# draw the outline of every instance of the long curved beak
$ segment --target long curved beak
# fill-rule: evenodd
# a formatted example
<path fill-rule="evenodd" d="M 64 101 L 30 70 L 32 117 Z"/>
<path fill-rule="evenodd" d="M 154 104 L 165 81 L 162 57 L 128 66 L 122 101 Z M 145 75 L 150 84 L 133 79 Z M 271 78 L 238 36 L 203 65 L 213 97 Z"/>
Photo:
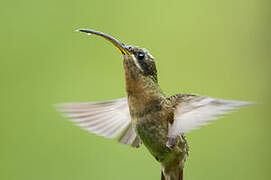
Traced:
<path fill-rule="evenodd" d="M 94 34 L 100 36 L 109 41 L 120 50 L 120 52 L 124 55 L 131 55 L 131 53 L 130 53 L 125 45 L 114 38 L 101 32 L 95 31 L 96 30 L 86 29 L 80 29 L 76 31 L 83 32 L 84 32 L 88 34 L 89 35 Z"/>

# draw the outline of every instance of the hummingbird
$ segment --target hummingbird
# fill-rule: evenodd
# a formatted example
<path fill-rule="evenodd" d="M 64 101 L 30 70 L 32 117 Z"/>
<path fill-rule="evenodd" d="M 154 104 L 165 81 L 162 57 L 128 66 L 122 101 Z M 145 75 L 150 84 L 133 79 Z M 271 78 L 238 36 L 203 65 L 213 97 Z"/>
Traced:
<path fill-rule="evenodd" d="M 157 71 L 154 58 L 147 49 L 134 46 L 127 46 L 116 39 L 104 33 L 89 29 L 79 29 L 77 31 L 102 37 L 112 43 L 120 51 L 122 55 L 125 78 L 125 84 L 127 97 L 118 99 L 101 102 L 65 103 L 57 105 L 58 110 L 78 126 L 92 133 L 109 138 L 119 137 L 118 141 L 123 144 L 136 148 L 144 144 L 150 153 L 161 165 L 161 180 L 183 180 L 183 170 L 189 150 L 188 144 L 184 134 L 207 124 L 211 121 L 219 118 L 224 114 L 231 112 L 235 109 L 244 106 L 250 105 L 253 103 L 233 100 L 227 100 L 191 94 L 178 94 L 167 97 L 158 84 Z"/>

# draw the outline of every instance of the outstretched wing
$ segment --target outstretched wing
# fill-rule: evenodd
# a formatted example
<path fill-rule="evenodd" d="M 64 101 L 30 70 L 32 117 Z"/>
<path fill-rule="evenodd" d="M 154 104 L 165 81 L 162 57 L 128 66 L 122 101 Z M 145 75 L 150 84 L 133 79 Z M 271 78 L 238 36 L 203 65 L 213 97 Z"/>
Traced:
<path fill-rule="evenodd" d="M 122 138 L 124 136 L 126 137 L 125 141 L 120 140 L 121 143 L 126 144 L 131 144 L 137 139 L 135 131 L 131 129 L 127 132 L 127 128 L 131 126 L 131 120 L 129 112 L 129 106 L 128 108 L 127 98 L 122 98 L 120 99 L 102 102 L 78 103 L 66 103 L 57 105 L 58 111 L 62 112 L 64 116 L 70 119 L 78 126 L 95 134 L 109 138 L 113 138 L 120 134 L 123 130 Z M 125 136 L 126 133 L 130 133 L 129 134 Z"/>
<path fill-rule="evenodd" d="M 169 99 L 175 106 L 174 120 L 172 124 L 169 129 L 168 136 L 173 138 L 179 135 L 190 131 L 194 129 L 197 129 L 201 126 L 208 124 L 209 121 L 214 120 L 218 118 L 222 115 L 230 112 L 239 107 L 244 106 L 250 105 L 253 103 L 231 100 L 227 100 L 219 99 L 208 97 L 193 95 L 181 94 L 177 94 L 179 95 L 171 96 Z"/>

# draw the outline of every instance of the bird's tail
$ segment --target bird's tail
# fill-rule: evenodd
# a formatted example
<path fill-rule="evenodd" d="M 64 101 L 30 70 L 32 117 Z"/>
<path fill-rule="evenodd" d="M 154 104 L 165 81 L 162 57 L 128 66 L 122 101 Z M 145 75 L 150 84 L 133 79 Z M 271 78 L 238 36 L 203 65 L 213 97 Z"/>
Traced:
<path fill-rule="evenodd" d="M 164 170 L 164 173 L 162 169 L 161 173 L 161 180 L 183 180 L 183 168 L 178 168 L 178 170 L 176 169 L 172 171 L 168 172 L 165 172 Z"/>

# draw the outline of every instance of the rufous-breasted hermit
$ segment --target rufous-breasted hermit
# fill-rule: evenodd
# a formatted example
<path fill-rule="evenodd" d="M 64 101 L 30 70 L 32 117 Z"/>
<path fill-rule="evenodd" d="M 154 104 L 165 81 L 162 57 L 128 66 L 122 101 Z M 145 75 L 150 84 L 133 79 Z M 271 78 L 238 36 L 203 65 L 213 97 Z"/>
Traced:
<path fill-rule="evenodd" d="M 188 155 L 188 145 L 186 140 L 184 134 L 205 124 L 212 120 L 216 119 L 222 115 L 242 106 L 246 106 L 253 103 L 230 100 L 226 100 L 190 94 L 178 94 L 167 97 L 163 92 L 158 83 L 157 75 L 157 71 L 154 58 L 146 49 L 135 46 L 127 46 L 110 36 L 100 32 L 88 29 L 81 29 L 77 31 L 86 33 L 90 35 L 94 34 L 102 37 L 109 41 L 118 48 L 122 55 L 125 78 L 127 97 L 119 99 L 102 102 L 68 103 L 57 105 L 58 110 L 73 121 L 79 126 L 88 131 L 108 138 L 113 138 L 119 135 L 119 142 L 137 148 L 142 144 L 146 146 L 150 153 L 161 165 L 161 180 L 182 180 L 185 161 Z"/>

